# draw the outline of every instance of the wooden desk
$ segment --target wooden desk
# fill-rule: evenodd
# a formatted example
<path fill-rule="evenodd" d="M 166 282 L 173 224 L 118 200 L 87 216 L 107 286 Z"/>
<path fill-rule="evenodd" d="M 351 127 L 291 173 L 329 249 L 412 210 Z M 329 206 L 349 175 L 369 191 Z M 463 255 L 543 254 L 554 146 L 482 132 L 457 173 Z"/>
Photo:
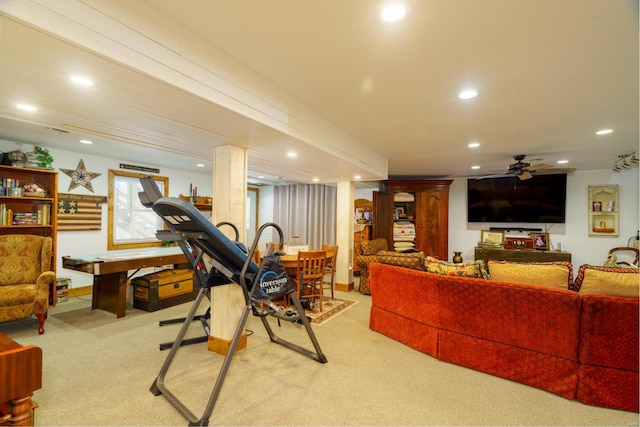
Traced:
<path fill-rule="evenodd" d="M 93 274 L 92 309 L 101 309 L 116 314 L 118 318 L 125 316 L 126 306 L 126 287 L 128 280 L 128 271 L 144 268 L 179 264 L 188 262 L 180 247 L 155 247 L 141 249 L 109 251 L 101 254 L 87 255 L 72 257 L 62 257 L 64 268 Z"/>
<path fill-rule="evenodd" d="M 564 261 L 571 262 L 571 254 L 566 252 L 548 251 L 539 251 L 509 250 L 487 246 L 477 246 L 475 249 L 475 260 L 495 260 L 517 262 L 547 262 Z"/>
<path fill-rule="evenodd" d="M 30 426 L 34 425 L 33 410 L 37 405 L 31 399 L 34 391 L 42 388 L 42 349 L 33 345 L 21 346 L 0 332 L 0 425 L 9 425 Z"/>

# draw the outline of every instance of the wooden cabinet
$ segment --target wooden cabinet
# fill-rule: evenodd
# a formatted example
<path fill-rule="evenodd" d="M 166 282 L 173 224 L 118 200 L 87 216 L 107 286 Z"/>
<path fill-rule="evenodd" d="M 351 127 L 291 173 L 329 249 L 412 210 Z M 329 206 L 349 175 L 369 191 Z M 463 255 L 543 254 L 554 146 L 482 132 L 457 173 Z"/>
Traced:
<path fill-rule="evenodd" d="M 34 425 L 33 411 L 37 406 L 32 400 L 33 392 L 42 388 L 42 349 L 33 345 L 22 346 L 0 332 L 0 425 L 19 425 L 30 426 Z"/>
<path fill-rule="evenodd" d="M 589 186 L 589 236 L 618 236 L 619 230 L 618 185 L 607 185 L 605 186 Z"/>
<path fill-rule="evenodd" d="M 372 193 L 374 206 L 372 238 L 384 238 L 389 242 L 390 250 L 402 251 L 408 248 L 413 248 L 430 256 L 444 260 L 448 259 L 448 221 L 449 187 L 453 180 L 390 180 L 383 183 L 380 191 Z"/>
<path fill-rule="evenodd" d="M 571 262 L 571 254 L 567 252 L 551 251 L 537 251 L 515 250 L 507 250 L 502 248 L 498 248 L 486 246 L 477 246 L 475 249 L 475 261 L 482 260 L 486 261 L 491 260 L 517 262 L 553 262 L 562 261 Z"/>
<path fill-rule="evenodd" d="M 58 173 L 54 171 L 39 169 L 24 168 L 7 166 L 0 166 L 0 209 L 2 213 L 2 220 L 0 227 L 0 234 L 29 234 L 52 237 L 53 241 L 52 270 L 55 271 L 56 264 L 57 234 L 57 207 Z M 25 185 L 31 186 L 33 183 L 45 192 L 25 192 Z M 55 284 L 49 303 L 55 304 Z"/>

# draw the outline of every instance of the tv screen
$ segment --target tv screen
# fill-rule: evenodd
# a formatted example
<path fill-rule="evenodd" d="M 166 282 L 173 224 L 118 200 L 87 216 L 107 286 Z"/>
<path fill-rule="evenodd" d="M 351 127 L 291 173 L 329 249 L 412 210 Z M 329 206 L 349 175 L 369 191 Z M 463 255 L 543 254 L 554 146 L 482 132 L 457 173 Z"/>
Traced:
<path fill-rule="evenodd" d="M 566 193 L 566 174 L 553 174 L 551 175 L 537 175 L 527 180 L 521 180 L 515 176 L 478 179 L 468 178 L 467 183 L 467 192 L 468 222 L 530 223 L 565 223 Z"/>

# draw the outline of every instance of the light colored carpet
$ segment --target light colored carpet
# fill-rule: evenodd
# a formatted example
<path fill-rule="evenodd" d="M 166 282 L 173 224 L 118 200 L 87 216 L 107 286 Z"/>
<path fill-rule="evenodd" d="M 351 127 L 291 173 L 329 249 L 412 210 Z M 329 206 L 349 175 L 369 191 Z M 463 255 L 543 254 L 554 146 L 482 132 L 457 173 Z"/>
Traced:
<path fill-rule="evenodd" d="M 270 342 L 260 320 L 250 315 L 247 328 L 253 332 L 248 338 L 248 347 L 235 355 L 210 421 L 210 425 L 250 426 L 332 426 L 357 425 L 378 426 L 521 425 L 537 426 L 546 425 L 638 425 L 638 414 L 583 405 L 544 391 L 436 360 L 368 329 L 370 297 L 354 292 L 337 292 L 336 297 L 359 301 L 323 325 L 313 327 L 329 363 L 321 364 L 276 344 Z M 40 406 L 36 411 L 36 426 L 108 426 L 139 426 L 186 425 L 187 421 L 161 396 L 154 396 L 148 391 L 167 355 L 167 351 L 159 351 L 159 343 L 174 340 L 179 325 L 158 326 L 158 320 L 185 316 L 191 303 L 149 313 L 128 307 L 126 317 L 119 319 L 107 312 L 90 309 L 90 297 L 71 298 L 51 310 L 42 336 L 38 336 L 36 318 L 0 324 L 0 330 L 23 345 L 34 344 L 44 349 L 43 388 L 35 393 L 34 399 Z M 208 351 L 204 343 L 181 348 L 166 378 L 166 385 L 198 416 L 202 415 L 223 358 Z M 310 345 L 303 328 L 288 323 L 279 328 L 272 322 L 275 333 L 306 346 Z M 189 335 L 202 336 L 202 326 L 194 321 Z"/>

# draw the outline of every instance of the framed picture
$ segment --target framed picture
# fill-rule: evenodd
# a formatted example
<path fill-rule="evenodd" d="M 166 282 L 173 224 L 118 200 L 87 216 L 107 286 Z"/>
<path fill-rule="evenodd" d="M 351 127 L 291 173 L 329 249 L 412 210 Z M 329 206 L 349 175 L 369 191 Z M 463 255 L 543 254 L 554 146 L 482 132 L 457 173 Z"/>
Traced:
<path fill-rule="evenodd" d="M 551 246 L 548 233 L 530 233 L 529 237 L 533 240 L 533 248 L 536 250 L 542 250 L 546 251 L 551 249 Z"/>
<path fill-rule="evenodd" d="M 481 235 L 480 244 L 487 244 L 500 245 L 504 244 L 504 231 L 492 230 L 481 230 Z"/>
<path fill-rule="evenodd" d="M 505 245 L 505 249 L 514 250 L 533 250 L 533 238 L 513 237 L 506 237 Z"/>
<path fill-rule="evenodd" d="M 596 212 L 598 212 L 602 211 L 602 202 L 598 201 L 594 201 L 592 204 L 592 210 Z"/>

